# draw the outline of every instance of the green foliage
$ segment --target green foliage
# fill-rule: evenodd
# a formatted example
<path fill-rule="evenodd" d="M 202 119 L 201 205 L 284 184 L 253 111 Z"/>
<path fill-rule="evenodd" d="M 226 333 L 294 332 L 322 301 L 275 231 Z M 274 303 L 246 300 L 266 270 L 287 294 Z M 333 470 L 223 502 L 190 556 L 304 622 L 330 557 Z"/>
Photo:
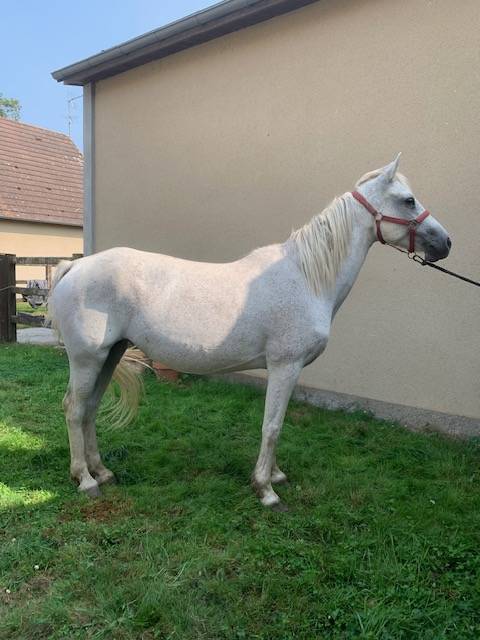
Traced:
<path fill-rule="evenodd" d="M 255 390 L 188 376 L 178 385 L 158 383 L 149 373 L 146 380 L 146 393 L 137 422 L 122 432 L 99 427 L 101 447 L 107 465 L 114 470 L 121 483 L 103 489 L 104 497 L 94 503 L 79 495 L 68 479 L 69 453 L 60 401 L 67 381 L 67 358 L 61 350 L 16 346 L 0 347 L 0 640 L 69 639 L 271 640 L 352 639 L 410 640 L 475 639 L 480 638 L 480 487 L 478 443 L 459 443 L 433 435 L 414 434 L 359 413 L 329 412 L 292 402 L 278 453 L 291 484 L 278 490 L 292 510 L 284 515 L 264 510 L 250 491 L 248 480 L 258 452 L 263 395 Z"/>
<path fill-rule="evenodd" d="M 12 119 L 18 121 L 20 117 L 21 106 L 18 99 L 8 98 L 4 97 L 0 92 L 0 117 Z"/>

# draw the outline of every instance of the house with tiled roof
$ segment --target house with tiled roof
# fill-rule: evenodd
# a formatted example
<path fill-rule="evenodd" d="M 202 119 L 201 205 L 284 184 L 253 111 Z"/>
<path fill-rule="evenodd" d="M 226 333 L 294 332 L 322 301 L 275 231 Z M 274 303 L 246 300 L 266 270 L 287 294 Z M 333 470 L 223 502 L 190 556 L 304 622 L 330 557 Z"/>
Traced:
<path fill-rule="evenodd" d="M 22 256 L 66 256 L 83 251 L 83 156 L 69 137 L 64 134 L 0 117 L 0 253 L 11 253 Z M 20 277 L 25 278 L 43 277 L 42 269 L 24 267 Z"/>

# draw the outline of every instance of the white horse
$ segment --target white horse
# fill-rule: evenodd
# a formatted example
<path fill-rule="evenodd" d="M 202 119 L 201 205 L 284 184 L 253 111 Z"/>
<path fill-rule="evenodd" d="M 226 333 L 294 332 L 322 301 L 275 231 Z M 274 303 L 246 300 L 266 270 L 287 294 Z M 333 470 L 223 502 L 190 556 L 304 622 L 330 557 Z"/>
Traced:
<path fill-rule="evenodd" d="M 79 482 L 79 489 L 91 496 L 99 495 L 99 484 L 113 480 L 113 473 L 103 465 L 97 447 L 95 423 L 97 408 L 115 369 L 123 394 L 117 420 L 132 416 L 126 405 L 134 406 L 140 388 L 122 355 L 131 343 L 150 357 L 178 371 L 202 374 L 264 368 L 269 372 L 260 452 L 252 477 L 253 486 L 264 506 L 284 508 L 272 486 L 287 479 L 276 463 L 275 449 L 289 399 L 303 367 L 315 360 L 326 348 L 333 318 L 352 287 L 369 250 L 376 239 L 399 248 L 424 252 L 430 261 L 447 257 L 451 244 L 447 232 L 414 197 L 406 179 L 397 172 L 399 155 L 390 165 L 362 176 L 356 186 L 357 191 L 337 197 L 327 208 L 290 236 L 285 243 L 259 248 L 240 260 L 224 264 L 201 263 L 127 248 L 115 248 L 72 262 L 61 263 L 56 273 L 49 302 L 50 315 L 64 342 L 70 363 L 70 380 L 64 401 L 71 453 L 71 476 Z"/>

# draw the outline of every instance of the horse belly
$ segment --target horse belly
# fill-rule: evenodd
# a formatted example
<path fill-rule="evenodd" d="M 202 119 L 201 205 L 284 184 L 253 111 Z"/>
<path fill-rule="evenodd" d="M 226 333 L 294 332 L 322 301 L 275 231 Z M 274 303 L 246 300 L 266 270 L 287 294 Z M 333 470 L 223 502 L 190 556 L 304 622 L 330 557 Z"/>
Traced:
<path fill-rule="evenodd" d="M 216 347 L 197 344 L 185 341 L 175 341 L 163 335 L 144 334 L 143 336 L 133 336 L 128 338 L 153 360 L 158 361 L 172 369 L 186 373 L 195 373 L 200 374 L 265 367 L 265 353 L 261 348 L 253 349 L 246 345 L 224 343 Z"/>
<path fill-rule="evenodd" d="M 255 323 L 244 319 L 231 308 L 222 314 L 211 313 L 211 309 L 206 310 L 192 305 L 180 313 L 173 308 L 146 315 L 145 317 L 137 317 L 131 324 L 127 337 L 151 358 L 179 371 L 191 373 L 205 373 L 221 371 L 231 371 L 265 367 L 265 341 L 262 334 L 262 329 Z"/>

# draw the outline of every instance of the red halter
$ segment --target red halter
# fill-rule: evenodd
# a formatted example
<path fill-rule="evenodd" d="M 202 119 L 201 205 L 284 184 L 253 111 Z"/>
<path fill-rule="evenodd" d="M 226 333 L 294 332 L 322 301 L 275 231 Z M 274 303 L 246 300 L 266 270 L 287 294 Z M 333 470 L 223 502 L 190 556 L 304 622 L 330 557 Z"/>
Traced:
<path fill-rule="evenodd" d="M 378 211 L 368 202 L 364 196 L 357 191 L 352 191 L 351 195 L 361 204 L 374 216 L 376 224 L 376 231 L 378 240 L 383 244 L 387 244 L 384 239 L 381 230 L 381 222 L 383 221 L 410 227 L 409 228 L 409 253 L 415 253 L 415 237 L 417 228 L 430 214 L 429 210 L 425 210 L 415 218 L 410 220 L 396 217 L 386 216 Z"/>

